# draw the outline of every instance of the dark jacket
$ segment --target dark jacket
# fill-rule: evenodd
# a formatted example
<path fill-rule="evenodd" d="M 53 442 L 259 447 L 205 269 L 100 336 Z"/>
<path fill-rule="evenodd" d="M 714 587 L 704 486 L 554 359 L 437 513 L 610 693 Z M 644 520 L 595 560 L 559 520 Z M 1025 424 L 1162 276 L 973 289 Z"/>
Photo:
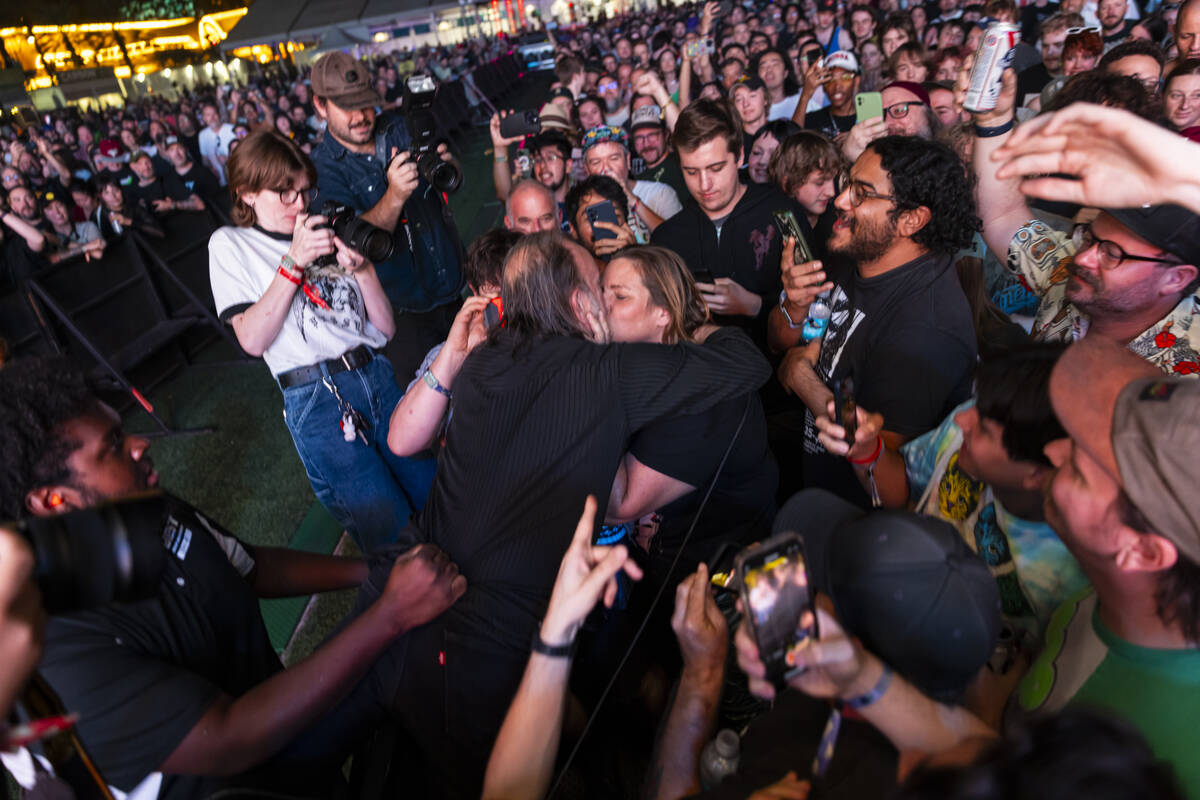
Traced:
<path fill-rule="evenodd" d="M 781 287 L 780 259 L 782 250 L 782 237 L 772 215 L 775 210 L 791 210 L 818 258 L 824 254 L 824 244 L 815 242 L 803 208 L 771 184 L 748 184 L 745 193 L 724 222 L 719 240 L 714 223 L 690 196 L 686 200 L 683 210 L 659 226 L 652 234 L 651 243 L 666 247 L 679 254 L 692 272 L 711 272 L 714 278 L 728 277 L 763 298 L 762 306 L 757 318 L 714 316 L 717 324 L 738 326 L 746 329 L 762 350 L 766 351 L 766 319 L 772 307 L 778 304 Z"/>

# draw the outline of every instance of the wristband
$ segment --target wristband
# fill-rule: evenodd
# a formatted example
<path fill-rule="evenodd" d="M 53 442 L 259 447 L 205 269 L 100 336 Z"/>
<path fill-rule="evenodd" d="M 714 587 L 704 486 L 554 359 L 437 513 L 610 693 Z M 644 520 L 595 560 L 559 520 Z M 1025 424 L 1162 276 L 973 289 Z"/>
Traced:
<path fill-rule="evenodd" d="M 1012 130 L 1015 124 L 1015 118 L 998 126 L 990 127 L 983 127 L 978 125 L 974 125 L 974 133 L 977 138 L 990 138 L 1002 135 Z"/>
<path fill-rule="evenodd" d="M 277 269 L 278 274 L 286 278 L 290 282 L 297 286 L 300 286 L 302 281 L 301 278 L 296 276 L 295 274 L 288 270 L 281 264 Z"/>
<path fill-rule="evenodd" d="M 494 160 L 497 162 L 506 162 L 508 159 L 507 155 L 498 153 L 494 154 Z"/>
<path fill-rule="evenodd" d="M 779 307 L 790 329 L 794 330 L 801 329 L 804 325 L 804 320 L 798 323 L 793 321 L 785 306 L 786 298 L 786 290 L 781 290 L 779 303 Z"/>
<path fill-rule="evenodd" d="M 860 710 L 877 702 L 886 692 L 890 685 L 894 672 L 888 665 L 884 664 L 882 674 L 873 688 L 866 693 L 843 701 L 846 706 L 852 709 Z"/>
<path fill-rule="evenodd" d="M 452 395 L 451 391 L 441 384 L 431 370 L 427 368 L 422 376 L 423 382 L 431 389 L 444 396 L 448 399 L 452 399 Z"/>
<path fill-rule="evenodd" d="M 880 457 L 883 447 L 883 441 L 881 435 L 877 435 L 877 446 L 873 454 L 869 457 L 865 459 L 854 459 L 847 456 L 847 460 L 851 463 L 857 465 L 865 465 L 872 464 Z"/>
<path fill-rule="evenodd" d="M 531 644 L 531 651 L 550 657 L 563 658 L 570 658 L 574 655 L 576 648 L 576 640 L 573 636 L 569 643 L 562 645 L 552 645 L 547 643 L 541 638 L 540 633 L 541 622 L 539 622 L 533 633 Z"/>

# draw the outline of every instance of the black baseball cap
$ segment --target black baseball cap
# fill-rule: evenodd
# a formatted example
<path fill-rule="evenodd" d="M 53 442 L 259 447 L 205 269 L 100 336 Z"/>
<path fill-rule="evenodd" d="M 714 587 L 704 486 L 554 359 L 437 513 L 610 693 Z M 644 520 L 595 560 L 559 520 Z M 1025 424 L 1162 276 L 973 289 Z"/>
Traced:
<path fill-rule="evenodd" d="M 1110 215 L 1132 232 L 1149 243 L 1179 257 L 1184 263 L 1200 266 L 1200 215 L 1177 205 L 1161 205 L 1120 209 L 1105 209 Z"/>
<path fill-rule="evenodd" d="M 953 526 L 942 520 L 905 511 L 866 511 L 825 490 L 809 489 L 796 494 L 781 508 L 773 527 L 774 534 L 791 531 L 802 536 L 810 581 L 816 590 L 830 597 L 845 631 L 859 638 L 865 647 L 926 693 L 944 700 L 956 699 L 993 654 L 1001 628 L 999 589 L 987 565 L 969 546 Z"/>

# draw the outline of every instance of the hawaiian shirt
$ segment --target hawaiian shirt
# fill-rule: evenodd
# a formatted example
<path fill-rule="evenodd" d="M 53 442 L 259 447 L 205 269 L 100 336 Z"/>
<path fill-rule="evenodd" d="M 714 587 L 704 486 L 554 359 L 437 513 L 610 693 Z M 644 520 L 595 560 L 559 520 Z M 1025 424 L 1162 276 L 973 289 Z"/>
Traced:
<path fill-rule="evenodd" d="M 1046 341 L 1075 341 L 1086 335 L 1090 321 L 1088 316 L 1066 299 L 1067 268 L 1074 256 L 1076 248 L 1069 234 L 1055 229 L 1040 220 L 1032 220 L 1017 231 L 1010 244 L 1007 267 L 1042 299 L 1032 329 L 1033 338 Z M 1200 294 L 1194 293 L 1183 298 L 1165 317 L 1137 336 L 1128 344 L 1129 349 L 1168 374 L 1183 376 L 1200 376 L 1200 354 L 1197 343 L 1192 337 L 1200 331 L 1195 325 L 1200 316 Z"/>
<path fill-rule="evenodd" d="M 950 522 L 988 565 L 999 588 L 1003 616 L 1036 639 L 1057 607 L 1087 583 L 1076 561 L 1047 523 L 1023 519 L 1012 514 L 995 498 L 990 486 L 969 476 L 957 463 L 964 438 L 954 416 L 973 405 L 973 399 L 957 407 L 937 428 L 901 446 L 915 512 Z"/>

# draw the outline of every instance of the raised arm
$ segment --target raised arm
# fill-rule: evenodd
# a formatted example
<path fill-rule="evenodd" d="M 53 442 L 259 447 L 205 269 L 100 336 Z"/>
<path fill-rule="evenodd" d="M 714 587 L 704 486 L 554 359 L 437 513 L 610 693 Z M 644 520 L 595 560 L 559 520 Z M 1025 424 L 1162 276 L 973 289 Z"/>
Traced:
<path fill-rule="evenodd" d="M 450 403 L 448 396 L 427 384 L 425 380 L 416 380 L 392 412 L 387 445 L 396 455 L 409 456 L 427 449 L 432 443 L 445 419 Z M 438 385 L 447 392 L 451 390 L 464 362 L 472 349 L 487 336 L 482 314 L 491 299 L 477 296 L 466 299 L 457 314 L 445 343 L 428 368 Z"/>
<path fill-rule="evenodd" d="M 520 142 L 523 137 L 516 137 L 506 138 L 500 132 L 500 124 L 502 119 L 513 112 L 510 108 L 507 112 L 500 111 L 493 115 L 489 123 L 489 130 L 493 147 L 493 179 L 495 186 L 497 198 L 502 202 L 506 202 L 512 190 L 512 172 L 509 160 L 509 146 L 514 143 Z"/>
<path fill-rule="evenodd" d="M 1011 128 L 1015 119 L 1016 73 L 1008 68 L 1003 75 L 1003 87 L 994 110 L 972 114 L 976 132 L 973 150 L 973 163 L 977 181 L 977 205 L 983 225 L 982 235 L 989 248 L 1002 259 L 1006 258 L 1013 237 L 1018 229 L 1033 217 L 1025 196 L 1021 193 L 1019 179 L 997 177 L 998 164 L 993 160 L 993 154 L 1003 146 L 1012 135 Z M 956 84 L 956 105 L 960 105 L 969 83 L 970 69 L 974 62 L 974 56 L 969 56 L 961 71 Z M 980 131 L 990 134 L 981 137 Z"/>
<path fill-rule="evenodd" d="M 541 800 L 549 787 L 561 733 L 571 662 L 570 655 L 554 656 L 533 651 L 519 687 L 503 723 L 488 762 L 482 795 L 485 800 Z M 594 496 L 589 496 L 570 545 L 565 553 L 539 633 L 542 642 L 552 647 L 563 647 L 572 643 L 584 619 L 600 599 L 609 607 L 617 596 L 616 574 L 623 570 L 634 580 L 643 576 L 623 545 L 611 548 L 591 546 L 597 503 Z"/>
<path fill-rule="evenodd" d="M 22 237 L 33 252 L 40 252 L 45 248 L 46 238 L 42 231 L 12 211 L 5 210 L 0 213 L 0 221 L 18 235 Z"/>

